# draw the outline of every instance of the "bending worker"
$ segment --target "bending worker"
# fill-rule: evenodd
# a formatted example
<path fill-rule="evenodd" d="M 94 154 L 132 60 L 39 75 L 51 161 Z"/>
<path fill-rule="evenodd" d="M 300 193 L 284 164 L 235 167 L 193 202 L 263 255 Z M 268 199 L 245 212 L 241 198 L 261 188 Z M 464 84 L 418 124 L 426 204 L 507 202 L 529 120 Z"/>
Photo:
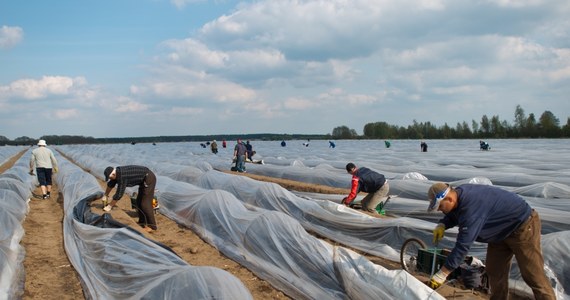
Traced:
<path fill-rule="evenodd" d="M 137 211 L 139 219 L 137 223 L 141 225 L 146 232 L 151 232 L 157 229 L 152 202 L 154 195 L 156 183 L 156 176 L 151 170 L 144 166 L 132 165 L 126 165 L 128 166 L 108 167 L 104 170 L 105 179 L 107 186 L 102 201 L 106 201 L 108 196 L 113 188 L 118 184 L 118 187 L 112 201 L 108 205 L 103 208 L 106 212 L 110 211 L 122 197 L 127 187 L 139 186 L 139 188 L 136 200 Z"/>
<path fill-rule="evenodd" d="M 445 215 L 433 231 L 435 244 L 442 239 L 446 229 L 458 226 L 459 230 L 454 248 L 447 257 L 444 265 L 430 280 L 429 286 L 435 289 L 444 283 L 448 275 L 462 263 L 474 241 L 488 243 L 485 263 L 491 289 L 491 299 L 508 299 L 508 283 L 512 257 L 515 256 L 523 278 L 532 290 L 536 299 L 555 299 L 554 291 L 544 271 L 544 261 L 541 248 L 541 223 L 538 213 L 527 204 L 521 197 L 516 194 L 493 186 L 472 184 L 464 184 L 454 188 L 447 184 L 439 182 L 432 185 L 428 191 L 428 198 L 430 202 L 427 212 L 442 211 Z"/>
<path fill-rule="evenodd" d="M 369 194 L 362 199 L 362 210 L 377 214 L 376 207 L 382 200 L 382 198 L 387 196 L 389 192 L 389 185 L 384 175 L 376 172 L 364 167 L 357 168 L 354 163 L 347 163 L 346 168 L 347 172 L 352 175 L 351 188 L 350 194 L 342 200 L 342 204 L 350 207 L 360 190 Z"/>

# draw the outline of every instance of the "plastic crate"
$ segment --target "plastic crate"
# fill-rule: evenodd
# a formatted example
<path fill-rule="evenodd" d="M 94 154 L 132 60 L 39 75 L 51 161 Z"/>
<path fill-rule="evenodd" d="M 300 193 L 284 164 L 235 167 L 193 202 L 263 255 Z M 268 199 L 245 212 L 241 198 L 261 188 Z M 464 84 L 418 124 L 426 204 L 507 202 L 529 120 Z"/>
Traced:
<path fill-rule="evenodd" d="M 426 249 L 418 249 L 417 265 L 418 271 L 430 274 L 432 270 L 432 266 L 434 255 L 434 251 L 436 251 L 436 261 L 435 265 L 434 272 L 437 272 L 444 264 L 447 258 L 446 251 L 442 251 L 442 249 L 430 248 Z"/>

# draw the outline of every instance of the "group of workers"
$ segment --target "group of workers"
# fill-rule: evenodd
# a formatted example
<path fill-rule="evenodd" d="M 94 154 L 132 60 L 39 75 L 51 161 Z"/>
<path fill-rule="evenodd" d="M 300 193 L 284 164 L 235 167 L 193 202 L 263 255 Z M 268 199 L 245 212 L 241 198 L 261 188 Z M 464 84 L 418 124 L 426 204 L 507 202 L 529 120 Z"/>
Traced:
<path fill-rule="evenodd" d="M 509 292 L 508 284 L 512 258 L 516 258 L 523 279 L 531 289 L 536 299 L 555 299 L 554 291 L 544 270 L 544 260 L 541 247 L 541 223 L 539 215 L 525 200 L 515 193 L 494 186 L 474 184 L 464 184 L 454 187 L 444 182 L 437 182 L 430 186 L 427 192 L 429 203 L 427 212 L 441 211 L 444 215 L 433 230 L 433 242 L 436 246 L 444 236 L 446 230 L 455 227 L 459 228 L 455 244 L 442 267 L 430 277 L 428 285 L 435 289 L 443 285 L 447 278 L 464 260 L 474 242 L 487 243 L 486 270 L 489 280 L 491 299 L 508 299 Z M 127 187 L 139 186 L 136 201 L 139 224 L 149 233 L 158 229 L 154 215 L 153 202 L 156 183 L 156 176 L 148 167 L 135 165 L 125 166 L 107 166 L 103 174 L 107 183 L 102 200 L 106 203 L 112 189 L 118 187 L 111 201 L 103 208 L 106 212 L 111 211 L 124 194 Z M 352 175 L 350 194 L 342 199 L 341 204 L 352 207 L 359 192 L 368 193 L 361 201 L 361 209 L 370 213 L 377 213 L 376 208 L 389 193 L 389 183 L 384 175 L 365 167 L 358 167 L 351 162 L 346 165 L 346 171 Z M 33 149 L 30 164 L 30 173 L 36 172 L 41 189 L 43 199 L 50 199 L 52 172 L 57 173 L 57 161 L 44 140 L 39 140 L 37 149 Z M 245 172 L 244 161 L 254 153 L 250 141 L 244 143 L 239 138 L 233 152 L 238 172 Z"/>
<path fill-rule="evenodd" d="M 447 278 L 465 259 L 474 241 L 488 244 L 485 264 L 491 292 L 491 299 L 508 299 L 509 291 L 508 284 L 512 258 L 516 258 L 523 279 L 531 289 L 536 299 L 555 299 L 554 291 L 544 271 L 544 262 L 541 246 L 541 224 L 539 215 L 525 200 L 515 193 L 494 186 L 474 184 L 464 184 L 454 187 L 441 181 L 431 185 L 427 193 L 429 202 L 427 212 L 441 211 L 444 215 L 433 230 L 433 242 L 436 246 L 444 235 L 445 230 L 455 227 L 459 228 L 455 244 L 442 267 L 430 278 L 428 285 L 435 289 L 443 285 Z M 362 210 L 372 213 L 376 213 L 375 207 L 388 195 L 389 189 L 388 182 L 384 175 L 364 167 L 359 168 L 353 163 L 347 163 L 346 170 L 352 177 L 350 194 L 342 199 L 341 203 L 351 207 L 359 191 L 368 193 L 362 200 Z"/>

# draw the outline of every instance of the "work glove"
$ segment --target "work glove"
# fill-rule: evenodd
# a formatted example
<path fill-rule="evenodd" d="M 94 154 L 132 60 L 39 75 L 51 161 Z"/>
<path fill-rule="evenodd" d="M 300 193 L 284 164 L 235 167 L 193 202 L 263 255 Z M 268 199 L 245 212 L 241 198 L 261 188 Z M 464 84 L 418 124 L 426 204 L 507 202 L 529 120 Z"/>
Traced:
<path fill-rule="evenodd" d="M 112 206 L 110 205 L 108 205 L 104 207 L 103 210 L 107 212 L 111 211 L 112 210 Z"/>
<path fill-rule="evenodd" d="M 348 197 L 344 197 L 341 202 L 341 204 L 348 206 L 350 202 L 348 201 Z"/>
<path fill-rule="evenodd" d="M 445 281 L 447 277 L 442 271 L 441 269 L 431 277 L 428 286 L 434 290 L 440 287 Z"/>
<path fill-rule="evenodd" d="M 30 175 L 34 175 L 33 169 L 30 169 L 29 173 Z"/>
<path fill-rule="evenodd" d="M 440 223 L 435 227 L 435 228 L 433 231 L 433 244 L 436 245 L 437 245 L 439 241 L 443 238 L 445 230 L 446 229 L 444 224 Z"/>
<path fill-rule="evenodd" d="M 54 173 L 58 173 L 58 167 L 54 167 L 53 170 Z"/>
<path fill-rule="evenodd" d="M 105 194 L 102 198 L 102 201 L 107 201 L 108 199 L 108 198 Z"/>

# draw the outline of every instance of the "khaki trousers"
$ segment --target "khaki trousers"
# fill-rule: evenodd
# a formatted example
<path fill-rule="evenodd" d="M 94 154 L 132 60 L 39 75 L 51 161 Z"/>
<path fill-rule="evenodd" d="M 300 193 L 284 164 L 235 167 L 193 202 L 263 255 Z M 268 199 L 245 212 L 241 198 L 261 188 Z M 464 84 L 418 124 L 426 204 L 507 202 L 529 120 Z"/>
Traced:
<path fill-rule="evenodd" d="M 529 286 L 532 289 L 535 299 L 556 299 L 553 289 L 544 271 L 544 261 L 541 248 L 541 224 L 539 216 L 537 212 L 532 210 L 531 216 L 514 232 L 506 240 L 496 243 L 488 243 L 486 262 L 486 269 L 489 279 L 491 290 L 491 299 L 508 299 L 508 281 L 513 255 L 516 259 L 523 279 Z"/>

